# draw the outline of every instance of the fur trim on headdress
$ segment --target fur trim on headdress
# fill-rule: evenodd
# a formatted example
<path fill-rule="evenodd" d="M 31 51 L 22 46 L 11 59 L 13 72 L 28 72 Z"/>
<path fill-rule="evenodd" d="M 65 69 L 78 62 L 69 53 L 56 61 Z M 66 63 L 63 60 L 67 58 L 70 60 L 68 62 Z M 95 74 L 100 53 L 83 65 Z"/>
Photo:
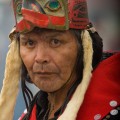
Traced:
<path fill-rule="evenodd" d="M 3 85 L 0 95 L 0 120 L 13 120 L 15 104 L 16 104 L 17 95 L 19 90 L 19 83 L 20 75 L 21 63 L 21 59 L 19 53 L 19 46 L 18 42 L 14 37 L 10 45 L 10 48 L 7 55 L 6 60 L 5 74 L 4 75 Z"/>
<path fill-rule="evenodd" d="M 92 41 L 90 36 L 87 30 L 85 30 L 84 32 L 83 30 L 82 36 L 81 34 L 83 47 L 84 53 L 84 57 L 83 59 L 84 63 L 83 76 L 82 81 L 78 86 L 69 103 L 68 103 L 66 108 L 62 115 L 57 119 L 60 120 L 76 120 L 77 114 L 79 110 L 84 99 L 84 96 L 88 87 L 92 74 L 91 75 L 92 69 L 92 64 L 93 52 Z"/>

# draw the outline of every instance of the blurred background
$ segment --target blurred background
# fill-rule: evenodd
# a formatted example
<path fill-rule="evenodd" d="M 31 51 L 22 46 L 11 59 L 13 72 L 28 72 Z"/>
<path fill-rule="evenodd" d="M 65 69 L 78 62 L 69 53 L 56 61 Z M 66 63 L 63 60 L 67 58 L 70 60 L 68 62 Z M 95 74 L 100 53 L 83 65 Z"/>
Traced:
<path fill-rule="evenodd" d="M 120 25 L 119 20 L 120 22 L 120 14 L 118 8 L 118 2 L 115 0 L 88 0 L 88 4 L 89 16 L 90 20 L 93 24 L 103 39 L 104 47 L 104 51 L 120 51 L 120 38 L 119 33 Z M 4 75 L 5 60 L 6 54 L 8 50 L 9 40 L 8 36 L 10 31 L 14 25 L 15 24 L 12 7 L 10 0 L 0 0 L 0 89 L 1 91 L 3 77 Z M 25 107 L 24 101 L 20 89 L 17 102 L 15 110 L 14 120 L 17 120 L 22 113 L 24 111 Z M 33 89 L 34 93 L 38 90 L 34 87 L 35 86 L 28 85 Z"/>

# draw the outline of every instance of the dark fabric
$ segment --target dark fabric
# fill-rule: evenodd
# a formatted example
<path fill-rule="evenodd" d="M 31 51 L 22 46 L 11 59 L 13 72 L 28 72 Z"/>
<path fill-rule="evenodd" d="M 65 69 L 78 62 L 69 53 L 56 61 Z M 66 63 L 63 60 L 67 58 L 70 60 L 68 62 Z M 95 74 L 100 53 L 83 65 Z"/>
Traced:
<path fill-rule="evenodd" d="M 118 52 L 103 52 L 102 56 L 102 60 L 104 60 L 108 58 L 117 53 Z"/>

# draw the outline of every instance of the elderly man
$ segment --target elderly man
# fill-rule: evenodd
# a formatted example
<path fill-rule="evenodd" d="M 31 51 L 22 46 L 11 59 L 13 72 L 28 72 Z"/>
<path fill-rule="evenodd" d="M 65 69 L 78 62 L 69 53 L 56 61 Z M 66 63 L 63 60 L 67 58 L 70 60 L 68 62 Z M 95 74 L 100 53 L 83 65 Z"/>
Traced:
<path fill-rule="evenodd" d="M 10 35 L 11 41 L 10 49 L 7 58 L 6 70 L 5 75 L 4 83 L 1 94 L 0 99 L 0 114 L 1 120 L 12 120 L 16 97 L 18 90 L 18 85 L 21 73 L 21 78 L 22 88 L 23 94 L 27 109 L 27 112 L 22 115 L 19 119 L 22 120 L 81 120 L 87 120 L 88 115 L 81 112 L 85 110 L 84 107 L 85 105 L 87 110 L 91 109 L 92 107 L 88 108 L 84 103 L 86 98 L 85 96 L 88 86 L 90 82 L 92 72 L 100 61 L 102 53 L 102 41 L 97 33 L 88 20 L 87 13 L 87 6 L 85 0 L 32 0 L 13 0 L 13 4 L 15 15 L 16 21 L 16 25 Z M 40 90 L 33 98 L 33 96 L 30 90 L 26 85 L 26 81 L 35 84 Z M 88 120 L 92 120 L 95 118 L 91 115 Z M 92 98 L 90 103 L 93 102 Z M 2 114 L 3 111 L 5 115 Z"/>

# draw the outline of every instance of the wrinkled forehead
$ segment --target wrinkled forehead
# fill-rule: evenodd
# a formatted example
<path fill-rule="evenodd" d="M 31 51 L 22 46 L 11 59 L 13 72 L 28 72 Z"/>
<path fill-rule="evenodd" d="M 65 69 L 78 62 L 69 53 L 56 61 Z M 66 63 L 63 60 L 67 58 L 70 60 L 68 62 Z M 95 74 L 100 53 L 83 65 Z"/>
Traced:
<path fill-rule="evenodd" d="M 50 37 L 54 36 L 53 37 L 57 36 L 62 37 L 62 36 L 68 34 L 66 35 L 70 34 L 73 35 L 73 34 L 72 30 L 67 30 L 63 31 L 61 30 L 57 30 L 51 29 L 53 30 L 49 29 L 41 28 L 35 27 L 33 30 L 26 33 L 21 33 L 18 35 L 23 36 L 28 36 L 26 37 L 34 35 L 37 36 L 49 36 L 47 37 L 52 36 Z"/>

